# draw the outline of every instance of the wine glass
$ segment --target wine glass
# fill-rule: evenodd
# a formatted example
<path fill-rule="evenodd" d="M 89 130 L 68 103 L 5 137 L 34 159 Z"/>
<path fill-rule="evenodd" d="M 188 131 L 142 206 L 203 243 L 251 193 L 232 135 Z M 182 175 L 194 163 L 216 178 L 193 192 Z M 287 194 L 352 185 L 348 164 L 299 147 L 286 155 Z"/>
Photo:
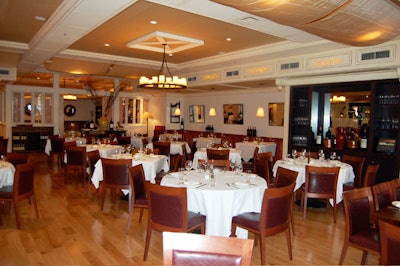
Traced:
<path fill-rule="evenodd" d="M 324 151 L 322 149 L 320 150 L 319 151 L 318 155 L 320 160 L 323 160 L 325 157 Z"/>
<path fill-rule="evenodd" d="M 330 159 L 333 160 L 337 159 L 336 158 L 336 152 L 332 151 L 330 155 Z"/>
<path fill-rule="evenodd" d="M 295 149 L 293 149 L 291 154 L 293 159 L 295 159 L 297 156 L 297 150 Z"/>
<path fill-rule="evenodd" d="M 191 160 L 187 160 L 185 166 L 185 168 L 188 172 L 192 169 L 193 163 Z"/>
<path fill-rule="evenodd" d="M 235 169 L 236 165 L 235 161 L 231 160 L 230 162 L 230 166 L 233 172 Z"/>

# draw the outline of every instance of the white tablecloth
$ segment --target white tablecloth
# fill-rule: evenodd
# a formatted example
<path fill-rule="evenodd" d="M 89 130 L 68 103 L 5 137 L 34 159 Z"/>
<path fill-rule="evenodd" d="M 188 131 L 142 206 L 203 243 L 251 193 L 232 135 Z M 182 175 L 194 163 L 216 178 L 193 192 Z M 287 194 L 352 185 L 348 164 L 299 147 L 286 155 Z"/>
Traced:
<path fill-rule="evenodd" d="M 14 181 L 15 168 L 10 162 L 4 161 L 0 161 L 0 188 L 2 188 L 4 186 L 12 186 Z"/>
<path fill-rule="evenodd" d="M 182 147 L 184 144 L 186 151 L 186 153 L 189 154 L 191 153 L 191 151 L 190 147 L 187 142 L 183 142 L 179 141 L 178 142 L 174 141 L 176 142 L 171 142 L 170 149 L 170 154 L 173 155 L 178 154 L 183 155 L 183 151 Z M 146 147 L 153 150 L 153 143 L 149 143 Z"/>
<path fill-rule="evenodd" d="M 201 160 L 206 160 L 207 158 L 207 156 L 206 147 L 195 152 L 193 159 L 193 169 L 197 169 L 198 162 L 199 158 Z M 230 161 L 234 161 L 236 165 L 239 165 L 241 162 L 241 155 L 240 151 L 235 149 L 231 149 L 229 155 L 229 159 Z"/>
<path fill-rule="evenodd" d="M 348 164 L 337 161 L 319 160 L 311 159 L 310 165 L 314 166 L 327 167 L 331 167 L 340 166 L 340 169 L 337 186 L 337 203 L 342 201 L 343 188 L 343 184 L 349 182 L 353 182 L 355 177 L 352 166 Z M 285 160 L 279 160 L 274 164 L 273 171 L 274 176 L 276 176 L 278 166 L 299 172 L 294 190 L 299 189 L 304 182 L 305 184 L 305 165 L 307 165 L 307 162 L 302 162 L 299 160 L 287 159 Z M 329 201 L 333 204 L 332 200 Z"/>
<path fill-rule="evenodd" d="M 162 141 L 179 140 L 183 139 L 182 138 L 182 135 L 177 133 L 163 133 L 165 134 L 160 134 L 159 136 L 159 140 Z"/>
<path fill-rule="evenodd" d="M 149 142 L 148 141 L 148 137 L 140 137 L 134 136 L 132 137 L 131 138 L 131 143 L 133 147 L 141 149 L 143 148 L 143 141 Z"/>
<path fill-rule="evenodd" d="M 205 137 L 201 137 L 197 138 L 193 138 L 193 141 L 196 142 L 196 148 L 199 150 L 203 148 L 207 148 L 208 144 L 212 143 L 217 144 L 221 144 L 221 138 Z"/>
<path fill-rule="evenodd" d="M 247 162 L 251 159 L 253 158 L 254 152 L 254 151 L 258 145 L 259 149 L 259 153 L 266 152 L 272 152 L 272 155 L 275 156 L 276 148 L 276 143 L 272 142 L 251 142 L 248 141 L 244 142 L 239 142 L 235 144 L 236 149 L 238 149 L 241 151 L 241 155 L 244 161 Z"/>
<path fill-rule="evenodd" d="M 134 158 L 129 154 L 123 154 L 118 158 L 132 158 L 132 167 L 139 164 L 143 165 L 144 172 L 146 180 L 150 181 L 151 183 L 155 183 L 155 178 L 157 174 L 163 170 L 168 173 L 169 169 L 169 165 L 166 156 L 162 155 L 144 155 L 140 158 Z M 95 188 L 99 188 L 99 182 L 103 180 L 103 174 L 102 163 L 100 159 L 95 165 L 95 169 L 91 180 Z M 118 156 L 112 156 L 115 158 Z M 134 156 L 137 157 L 139 156 Z"/>
<path fill-rule="evenodd" d="M 232 171 L 223 172 L 223 171 L 215 173 L 216 185 L 213 187 L 209 185 L 209 180 L 204 180 L 204 173 L 200 173 L 196 171 L 190 171 L 189 174 L 185 175 L 184 179 L 193 182 L 197 181 L 207 185 L 199 187 L 197 186 L 187 186 L 178 178 L 170 175 L 165 176 L 161 181 L 161 185 L 166 186 L 182 186 L 187 187 L 188 206 L 188 210 L 194 212 L 206 215 L 206 234 L 211 235 L 228 237 L 231 233 L 231 221 L 233 216 L 246 212 L 260 212 L 264 193 L 267 186 L 265 179 L 257 176 L 251 178 L 251 185 L 243 188 L 238 188 L 232 185 L 235 182 L 239 181 L 243 182 L 245 178 L 241 175 L 234 175 Z M 247 231 L 242 229 L 238 228 L 237 235 L 242 238 L 247 237 Z"/>

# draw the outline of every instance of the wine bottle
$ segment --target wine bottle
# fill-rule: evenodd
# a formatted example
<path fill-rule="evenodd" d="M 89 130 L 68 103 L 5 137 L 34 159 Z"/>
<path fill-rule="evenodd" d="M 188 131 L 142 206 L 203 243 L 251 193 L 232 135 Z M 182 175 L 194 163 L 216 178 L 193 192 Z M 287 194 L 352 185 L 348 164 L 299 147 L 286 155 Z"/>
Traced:
<path fill-rule="evenodd" d="M 110 125 L 109 125 L 111 132 L 114 128 L 114 123 L 112 119 L 110 121 Z"/>
<path fill-rule="evenodd" d="M 180 124 L 180 129 L 183 130 L 184 130 L 184 122 L 182 118 Z"/>
<path fill-rule="evenodd" d="M 93 120 L 90 120 L 89 125 L 90 129 L 94 129 L 94 124 Z"/>
<path fill-rule="evenodd" d="M 322 126 L 318 126 L 320 127 L 318 128 L 316 137 L 315 141 L 316 145 L 321 145 L 322 143 L 322 137 L 323 135 Z"/>

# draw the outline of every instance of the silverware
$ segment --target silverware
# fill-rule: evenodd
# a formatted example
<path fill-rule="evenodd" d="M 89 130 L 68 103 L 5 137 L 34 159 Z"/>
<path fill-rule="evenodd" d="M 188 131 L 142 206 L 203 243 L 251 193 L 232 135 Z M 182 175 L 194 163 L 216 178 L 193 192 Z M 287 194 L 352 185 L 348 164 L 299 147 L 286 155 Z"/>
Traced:
<path fill-rule="evenodd" d="M 230 182 L 226 182 L 227 186 L 229 187 L 232 186 L 228 183 Z"/>
<path fill-rule="evenodd" d="M 206 182 L 205 184 L 201 184 L 201 185 L 195 187 L 195 188 L 199 188 L 204 186 L 207 185 Z"/>

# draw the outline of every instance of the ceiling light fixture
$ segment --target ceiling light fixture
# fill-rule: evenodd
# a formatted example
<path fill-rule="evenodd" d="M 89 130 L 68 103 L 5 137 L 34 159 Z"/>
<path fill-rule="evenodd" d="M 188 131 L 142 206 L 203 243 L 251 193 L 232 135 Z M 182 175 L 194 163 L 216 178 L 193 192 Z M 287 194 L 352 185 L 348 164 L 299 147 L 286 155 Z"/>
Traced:
<path fill-rule="evenodd" d="M 183 89 L 187 88 L 187 82 L 186 78 L 180 78 L 177 76 L 173 76 L 170 71 L 166 60 L 166 43 L 164 43 L 163 46 L 163 58 L 161 67 L 158 76 L 154 76 L 150 79 L 144 76 L 141 76 L 139 82 L 139 87 L 142 88 L 152 88 L 157 89 L 155 88 L 164 89 Z M 164 73 L 164 68 L 166 68 L 169 76 L 165 76 Z"/>

